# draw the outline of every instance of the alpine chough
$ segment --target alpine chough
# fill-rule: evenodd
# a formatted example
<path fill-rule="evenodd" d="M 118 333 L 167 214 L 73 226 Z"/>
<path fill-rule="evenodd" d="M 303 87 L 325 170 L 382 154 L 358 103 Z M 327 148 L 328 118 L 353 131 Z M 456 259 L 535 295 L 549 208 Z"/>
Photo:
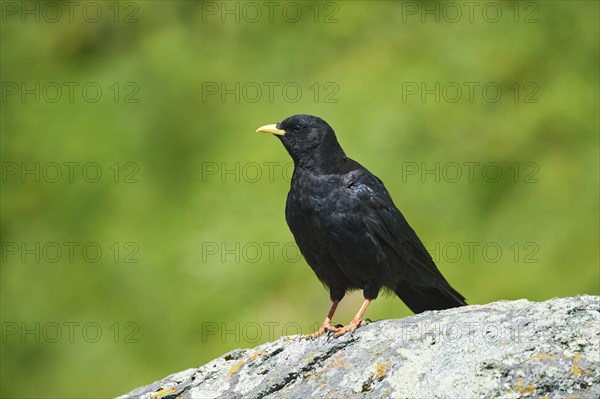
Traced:
<path fill-rule="evenodd" d="M 332 305 L 320 329 L 310 336 L 314 338 L 330 330 L 338 336 L 364 325 L 363 315 L 370 302 L 376 298 L 382 288 L 391 290 L 415 313 L 431 310 L 439 310 L 466 305 L 464 297 L 452 288 L 440 272 L 423 244 L 393 202 L 382 181 L 357 162 L 346 156 L 337 139 L 333 129 L 323 119 L 299 113 L 276 124 L 262 126 L 256 131 L 277 135 L 294 161 L 294 170 L 285 210 L 286 221 L 303 256 L 321 282 L 329 288 Z M 335 311 L 347 290 L 362 289 L 365 300 L 355 317 L 346 327 L 335 327 L 330 323 Z"/>

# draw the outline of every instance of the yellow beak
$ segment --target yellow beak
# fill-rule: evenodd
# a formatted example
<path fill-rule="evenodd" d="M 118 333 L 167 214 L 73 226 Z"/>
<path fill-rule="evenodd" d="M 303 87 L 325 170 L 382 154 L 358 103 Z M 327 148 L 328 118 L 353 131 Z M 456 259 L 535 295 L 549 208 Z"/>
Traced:
<path fill-rule="evenodd" d="M 285 131 L 280 129 L 277 129 L 276 124 L 270 124 L 258 128 L 256 131 L 257 132 L 269 133 L 282 136 L 285 135 Z"/>

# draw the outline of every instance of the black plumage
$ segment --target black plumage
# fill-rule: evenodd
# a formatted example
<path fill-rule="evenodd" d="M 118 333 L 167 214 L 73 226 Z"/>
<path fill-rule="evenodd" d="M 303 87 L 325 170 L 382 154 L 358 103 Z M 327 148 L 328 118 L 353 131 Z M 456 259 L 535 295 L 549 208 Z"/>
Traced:
<path fill-rule="evenodd" d="M 357 162 L 347 157 L 339 144 L 332 128 L 322 119 L 309 115 L 294 115 L 275 125 L 263 126 L 256 131 L 276 134 L 293 159 L 295 166 L 285 210 L 286 220 L 301 252 L 316 275 L 329 289 L 333 305 L 321 329 L 312 336 L 317 336 L 326 331 L 335 331 L 337 336 L 362 326 L 361 318 L 370 301 L 376 298 L 383 287 L 396 293 L 414 313 L 466 305 L 463 296 L 453 289 L 442 275 L 417 235 L 394 204 L 382 181 Z M 341 328 L 332 327 L 330 322 L 338 303 L 349 289 L 362 289 L 366 301 L 358 314 L 348 326 Z"/>

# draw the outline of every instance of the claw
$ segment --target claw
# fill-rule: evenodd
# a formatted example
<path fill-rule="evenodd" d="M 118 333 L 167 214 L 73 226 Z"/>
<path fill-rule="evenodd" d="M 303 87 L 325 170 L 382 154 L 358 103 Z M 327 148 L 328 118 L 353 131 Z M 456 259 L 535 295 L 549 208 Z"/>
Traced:
<path fill-rule="evenodd" d="M 342 326 L 338 325 L 334 326 L 331 325 L 331 320 L 338 305 L 339 301 L 334 301 L 327 317 L 322 324 L 321 328 L 312 334 L 304 336 L 304 338 L 313 340 L 324 334 L 326 332 L 334 332 L 333 337 L 335 338 L 339 337 L 348 332 L 354 332 L 358 328 L 367 324 L 371 321 L 368 319 L 362 320 L 363 315 L 371 300 L 372 299 L 365 298 L 363 304 L 354 318 L 347 326 Z"/>
<path fill-rule="evenodd" d="M 324 322 L 321 327 L 317 331 L 312 334 L 306 335 L 305 338 L 313 340 L 317 338 L 327 332 L 337 332 L 339 328 L 335 326 L 333 326 L 329 323 Z"/>
<path fill-rule="evenodd" d="M 368 322 L 364 320 L 352 320 L 348 325 L 338 329 L 337 330 L 334 335 L 335 339 L 349 332 L 353 333 L 356 329 L 365 325 L 369 323 Z"/>

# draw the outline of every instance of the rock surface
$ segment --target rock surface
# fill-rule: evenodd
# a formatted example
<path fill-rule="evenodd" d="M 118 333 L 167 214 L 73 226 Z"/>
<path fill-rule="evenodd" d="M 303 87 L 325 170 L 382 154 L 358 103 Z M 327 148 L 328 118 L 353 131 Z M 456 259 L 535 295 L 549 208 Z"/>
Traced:
<path fill-rule="evenodd" d="M 582 296 L 570 298 L 556 298 L 539 304 L 525 300 L 496 302 L 486 305 L 477 305 L 443 311 L 427 312 L 398 320 L 376 321 L 338 339 L 324 336 L 312 342 L 297 336 L 288 336 L 252 349 L 235 350 L 196 369 L 189 369 L 123 395 L 118 399 L 223 398 L 468 398 L 541 398 L 600 398 L 600 296 Z"/>

